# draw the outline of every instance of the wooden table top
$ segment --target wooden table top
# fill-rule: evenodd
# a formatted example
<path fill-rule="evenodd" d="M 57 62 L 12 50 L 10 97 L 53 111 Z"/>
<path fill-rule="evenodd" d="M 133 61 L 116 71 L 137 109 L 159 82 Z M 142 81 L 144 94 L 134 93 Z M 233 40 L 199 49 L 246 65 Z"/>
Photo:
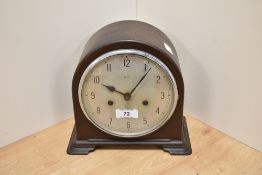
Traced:
<path fill-rule="evenodd" d="M 70 174 L 79 175 L 84 174 L 97 175 L 101 174 L 124 175 L 129 175 L 133 174 L 140 175 L 158 175 L 162 174 L 193 175 L 215 175 L 219 174 L 228 175 L 262 175 L 262 153 L 245 145 L 193 118 L 188 116 L 187 119 L 193 154 L 189 156 L 172 156 L 160 149 L 134 149 L 130 148 L 112 149 L 98 149 L 88 155 L 67 155 L 66 151 L 69 139 L 73 128 L 74 120 L 70 119 L 26 138 L 4 147 L 0 149 L 0 175 L 12 174 L 17 175 L 23 174 L 27 175 L 34 174 Z"/>

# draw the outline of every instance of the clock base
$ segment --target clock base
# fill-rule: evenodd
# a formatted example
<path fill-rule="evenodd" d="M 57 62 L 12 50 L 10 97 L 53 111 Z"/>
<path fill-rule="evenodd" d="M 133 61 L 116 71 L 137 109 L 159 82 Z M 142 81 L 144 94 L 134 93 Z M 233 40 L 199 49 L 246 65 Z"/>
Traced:
<path fill-rule="evenodd" d="M 134 146 L 141 146 L 139 147 L 148 146 L 156 146 L 161 148 L 165 151 L 170 153 L 172 155 L 190 155 L 192 152 L 188 130 L 186 120 L 184 116 L 182 119 L 182 140 L 159 139 L 135 140 L 136 141 L 124 140 L 101 139 L 99 139 L 77 140 L 76 133 L 76 129 L 74 128 L 71 136 L 67 150 L 67 153 L 71 155 L 85 155 L 93 151 L 98 147 L 105 146 L 127 146 L 125 145 Z"/>

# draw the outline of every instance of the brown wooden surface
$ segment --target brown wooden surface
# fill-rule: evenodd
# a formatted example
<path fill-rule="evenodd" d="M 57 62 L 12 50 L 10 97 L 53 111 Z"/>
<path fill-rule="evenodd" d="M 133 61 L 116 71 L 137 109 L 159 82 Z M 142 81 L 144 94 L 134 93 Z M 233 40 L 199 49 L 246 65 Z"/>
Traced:
<path fill-rule="evenodd" d="M 0 175 L 11 174 L 19 175 L 22 174 L 77 174 L 89 174 L 93 175 L 106 174 L 118 175 L 139 174 L 143 175 L 150 174 L 155 174 L 202 175 L 214 175 L 218 174 L 239 175 L 262 175 L 262 153 L 251 148 L 241 143 L 210 127 L 191 117 L 187 117 L 188 124 L 193 152 L 191 156 L 172 156 L 160 149 L 133 149 L 129 148 L 115 149 L 98 149 L 88 155 L 80 156 L 70 156 L 66 154 L 66 150 L 73 126 L 73 119 L 68 120 L 17 142 L 9 145 L 0 149 Z"/>

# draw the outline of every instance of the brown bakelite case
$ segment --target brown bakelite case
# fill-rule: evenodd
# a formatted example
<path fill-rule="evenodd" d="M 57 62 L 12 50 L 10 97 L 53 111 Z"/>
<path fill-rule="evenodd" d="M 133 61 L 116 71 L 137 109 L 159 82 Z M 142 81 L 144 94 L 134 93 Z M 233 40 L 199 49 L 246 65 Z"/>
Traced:
<path fill-rule="evenodd" d="M 133 147 L 146 148 L 159 147 L 173 155 L 188 155 L 192 153 L 190 141 L 185 117 L 183 115 L 184 85 L 177 54 L 173 45 L 166 35 L 158 29 L 153 26 L 143 22 L 137 21 L 120 21 L 107 25 L 99 30 L 90 38 L 85 47 L 73 78 L 72 87 L 72 93 L 75 121 L 75 127 L 74 127 L 67 151 L 68 154 L 87 154 L 99 147 L 121 148 L 130 145 Z M 92 124 L 85 116 L 81 109 L 78 94 L 78 88 L 82 74 L 89 64 L 102 54 L 119 49 L 133 49 L 145 51 L 153 55 L 162 61 L 171 71 L 175 79 L 177 86 L 179 96 L 176 108 L 172 116 L 162 127 L 151 133 L 140 137 L 132 138 L 124 138 L 111 135 L 102 131 Z M 171 51 L 166 49 L 166 45 L 170 47 Z"/>

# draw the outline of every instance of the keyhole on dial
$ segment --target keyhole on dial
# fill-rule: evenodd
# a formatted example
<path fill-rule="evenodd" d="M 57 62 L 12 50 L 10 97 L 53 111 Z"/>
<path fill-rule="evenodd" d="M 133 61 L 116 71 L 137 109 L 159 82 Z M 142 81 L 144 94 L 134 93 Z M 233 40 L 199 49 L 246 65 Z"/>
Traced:
<path fill-rule="evenodd" d="M 109 100 L 108 103 L 108 105 L 112 106 L 114 103 L 113 101 Z"/>
<path fill-rule="evenodd" d="M 141 103 L 146 106 L 148 105 L 148 101 L 146 100 L 145 100 Z"/>

